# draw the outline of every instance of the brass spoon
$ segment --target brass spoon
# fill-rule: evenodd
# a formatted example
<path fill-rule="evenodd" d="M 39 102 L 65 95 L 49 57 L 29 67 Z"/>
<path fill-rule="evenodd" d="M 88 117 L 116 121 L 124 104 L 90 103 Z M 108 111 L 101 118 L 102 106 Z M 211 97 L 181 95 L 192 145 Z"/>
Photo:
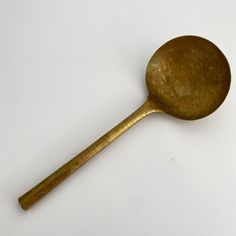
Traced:
<path fill-rule="evenodd" d="M 37 185 L 19 198 L 19 202 L 22 208 L 26 210 L 42 198 L 75 171 L 122 134 L 140 120 L 150 114 L 156 112 L 163 112 L 178 118 L 186 120 L 192 120 L 202 118 L 214 112 L 223 102 L 229 90 L 231 77 L 229 65 L 224 55 L 214 44 L 207 40 L 196 36 L 182 36 L 169 41 L 157 50 L 152 57 L 148 64 L 146 74 L 146 81 L 149 93 L 148 97 L 144 104 L 128 117 L 92 144 L 86 149 L 76 156 Z"/>

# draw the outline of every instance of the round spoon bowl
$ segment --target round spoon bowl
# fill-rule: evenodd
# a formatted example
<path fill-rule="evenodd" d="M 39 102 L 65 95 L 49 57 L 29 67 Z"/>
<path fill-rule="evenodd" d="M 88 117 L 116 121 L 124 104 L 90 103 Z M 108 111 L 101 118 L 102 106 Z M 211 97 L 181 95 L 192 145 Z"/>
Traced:
<path fill-rule="evenodd" d="M 158 49 L 151 58 L 148 64 L 146 74 L 146 81 L 149 93 L 149 97 L 152 103 L 163 111 L 175 117 L 187 120 L 192 120 L 202 118 L 214 112 L 221 104 L 227 95 L 230 85 L 230 68 L 226 58 L 217 46 L 205 39 L 195 36 L 182 36 L 169 41 Z"/>

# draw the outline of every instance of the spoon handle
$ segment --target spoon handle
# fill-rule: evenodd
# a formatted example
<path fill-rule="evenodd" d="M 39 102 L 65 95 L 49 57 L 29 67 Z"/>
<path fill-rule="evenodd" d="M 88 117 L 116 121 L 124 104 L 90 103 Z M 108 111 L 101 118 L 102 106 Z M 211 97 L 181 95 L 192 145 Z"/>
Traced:
<path fill-rule="evenodd" d="M 152 107 L 149 100 L 148 100 L 140 107 L 128 117 L 96 141 L 92 144 L 86 149 L 69 161 L 50 175 L 45 179 L 23 195 L 18 199 L 19 202 L 22 208 L 25 210 L 29 209 L 31 206 L 37 202 L 69 176 L 99 152 L 102 150 L 137 122 L 151 113 L 159 111 L 156 108 Z"/>

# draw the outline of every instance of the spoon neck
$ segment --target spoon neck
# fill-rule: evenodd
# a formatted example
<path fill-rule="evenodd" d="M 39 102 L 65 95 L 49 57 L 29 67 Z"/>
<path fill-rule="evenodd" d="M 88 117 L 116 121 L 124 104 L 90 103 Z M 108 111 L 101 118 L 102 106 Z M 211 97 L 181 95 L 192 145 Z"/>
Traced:
<path fill-rule="evenodd" d="M 153 105 L 151 100 L 148 97 L 147 100 L 137 109 L 129 116 L 119 124 L 118 125 L 118 126 L 122 124 L 125 126 L 128 124 L 130 127 L 150 114 L 156 112 L 160 112 L 160 110 Z"/>
<path fill-rule="evenodd" d="M 142 108 L 143 106 L 143 108 L 147 113 L 147 115 L 155 112 L 163 112 L 159 105 L 157 105 L 157 103 L 153 101 L 149 96 L 144 103 L 140 108 Z"/>

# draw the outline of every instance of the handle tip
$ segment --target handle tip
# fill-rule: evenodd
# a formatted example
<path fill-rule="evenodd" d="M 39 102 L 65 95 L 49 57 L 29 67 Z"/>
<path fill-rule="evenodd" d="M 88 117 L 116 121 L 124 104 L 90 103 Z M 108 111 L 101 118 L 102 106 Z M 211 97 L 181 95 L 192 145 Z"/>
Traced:
<path fill-rule="evenodd" d="M 31 207 L 29 206 L 28 206 L 26 202 L 24 200 L 23 196 L 22 196 L 18 198 L 18 202 L 21 208 L 25 211 L 26 211 Z"/>

